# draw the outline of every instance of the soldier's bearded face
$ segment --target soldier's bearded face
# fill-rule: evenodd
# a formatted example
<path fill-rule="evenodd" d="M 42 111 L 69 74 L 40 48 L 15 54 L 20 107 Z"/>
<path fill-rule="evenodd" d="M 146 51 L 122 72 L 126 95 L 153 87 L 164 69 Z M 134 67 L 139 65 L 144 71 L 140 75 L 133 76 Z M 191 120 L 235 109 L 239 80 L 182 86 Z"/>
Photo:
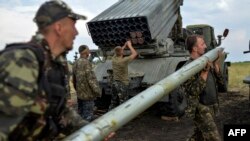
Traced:
<path fill-rule="evenodd" d="M 68 18 L 64 21 L 64 25 L 62 29 L 63 30 L 62 32 L 64 33 L 62 37 L 63 39 L 63 45 L 65 48 L 65 50 L 71 50 L 73 47 L 73 42 L 76 36 L 77 34 L 78 36 L 78 32 L 75 26 L 76 21 L 73 20 L 69 18 Z"/>
<path fill-rule="evenodd" d="M 197 48 L 197 52 L 200 56 L 204 54 L 207 47 L 204 40 L 205 39 L 199 38 L 198 37 L 196 46 Z"/>

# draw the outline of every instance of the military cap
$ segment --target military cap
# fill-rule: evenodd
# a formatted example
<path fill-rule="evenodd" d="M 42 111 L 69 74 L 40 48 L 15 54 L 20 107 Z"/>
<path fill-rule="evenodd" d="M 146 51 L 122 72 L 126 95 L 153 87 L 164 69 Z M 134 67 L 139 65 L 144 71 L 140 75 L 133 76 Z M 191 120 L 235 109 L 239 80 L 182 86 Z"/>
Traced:
<path fill-rule="evenodd" d="M 80 53 L 86 49 L 88 49 L 88 46 L 86 45 L 81 45 L 78 49 L 79 53 Z"/>
<path fill-rule="evenodd" d="M 78 20 L 80 19 L 85 20 L 87 19 L 86 16 L 74 13 L 70 7 L 64 2 L 60 0 L 51 0 L 42 4 L 38 10 L 35 16 L 34 21 L 37 25 L 39 29 L 42 29 L 47 26 L 63 18 L 68 17 L 73 19 L 74 20 Z"/>

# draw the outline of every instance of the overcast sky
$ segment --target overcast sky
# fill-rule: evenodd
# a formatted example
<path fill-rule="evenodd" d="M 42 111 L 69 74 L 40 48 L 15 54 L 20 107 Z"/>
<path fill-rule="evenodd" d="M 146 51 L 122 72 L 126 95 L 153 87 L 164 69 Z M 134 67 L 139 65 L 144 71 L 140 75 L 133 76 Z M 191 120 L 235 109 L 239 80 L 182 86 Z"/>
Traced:
<path fill-rule="evenodd" d="M 191 24 L 208 24 L 214 27 L 216 35 L 221 34 L 226 27 L 230 30 L 228 37 L 224 41 L 223 39 L 222 47 L 225 47 L 225 51 L 229 53 L 227 60 L 232 62 L 241 61 L 250 61 L 250 54 L 243 54 L 243 51 L 248 50 L 249 41 L 250 37 L 250 0 L 211 0 L 207 1 L 201 0 L 184 0 L 184 4 L 181 8 L 181 11 L 183 19 L 183 25 L 185 26 Z M 36 11 L 40 5 L 45 0 L 0 0 L 0 20 L 1 18 L 0 27 L 0 49 L 3 49 L 6 43 L 25 41 L 28 41 L 32 35 L 36 32 L 36 25 L 32 20 L 34 16 Z M 86 29 L 86 22 L 90 20 L 106 9 L 113 4 L 119 0 L 65 0 L 74 11 L 85 15 L 89 18 L 87 21 L 77 21 L 77 27 L 79 34 L 74 43 L 74 50 L 69 53 L 68 58 L 69 60 L 73 60 L 74 53 L 77 49 L 79 45 L 86 44 L 90 46 L 90 48 L 97 48 L 92 42 L 92 40 L 88 33 Z"/>

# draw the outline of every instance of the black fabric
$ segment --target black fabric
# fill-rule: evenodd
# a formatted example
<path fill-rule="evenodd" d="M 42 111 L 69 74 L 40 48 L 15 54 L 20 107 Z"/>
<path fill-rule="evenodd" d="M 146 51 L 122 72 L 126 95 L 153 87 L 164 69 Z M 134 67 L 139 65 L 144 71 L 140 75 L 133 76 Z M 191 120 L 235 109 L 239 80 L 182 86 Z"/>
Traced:
<path fill-rule="evenodd" d="M 216 82 L 214 74 L 211 71 L 211 69 L 208 73 L 208 76 L 206 81 L 206 85 L 205 89 L 200 96 L 200 102 L 205 105 L 211 105 L 217 103 L 217 93 Z"/>

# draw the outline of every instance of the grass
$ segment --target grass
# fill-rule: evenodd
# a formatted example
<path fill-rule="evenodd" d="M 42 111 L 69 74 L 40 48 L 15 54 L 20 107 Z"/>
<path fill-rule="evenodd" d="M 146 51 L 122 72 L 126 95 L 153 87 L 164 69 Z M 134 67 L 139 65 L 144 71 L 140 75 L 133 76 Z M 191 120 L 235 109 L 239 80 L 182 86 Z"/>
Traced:
<path fill-rule="evenodd" d="M 243 84 L 243 80 L 245 77 L 250 75 L 250 62 L 240 62 L 238 63 L 232 63 L 230 67 L 229 68 L 229 90 L 236 91 L 244 92 L 248 92 L 248 85 L 244 83 Z"/>

